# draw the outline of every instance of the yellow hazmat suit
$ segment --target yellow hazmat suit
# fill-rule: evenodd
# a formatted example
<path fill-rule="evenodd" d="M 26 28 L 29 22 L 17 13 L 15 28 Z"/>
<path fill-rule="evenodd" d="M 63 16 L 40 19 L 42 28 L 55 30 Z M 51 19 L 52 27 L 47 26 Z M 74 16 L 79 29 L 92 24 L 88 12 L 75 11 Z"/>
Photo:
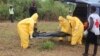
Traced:
<path fill-rule="evenodd" d="M 19 22 L 18 23 L 17 28 L 18 26 L 18 31 L 21 41 L 21 47 L 24 48 L 28 48 L 29 46 L 29 36 L 32 36 L 32 32 L 33 34 L 34 30 L 33 31 L 34 27 L 36 22 L 37 24 L 38 14 L 36 13 L 34 14 L 29 18 L 24 19 Z"/>
<path fill-rule="evenodd" d="M 68 20 L 67 21 L 64 17 L 60 16 L 59 17 L 59 25 L 61 29 L 61 31 L 66 33 L 71 34 L 71 28 L 69 23 Z M 59 40 L 63 40 L 64 39 L 60 37 Z"/>
<path fill-rule="evenodd" d="M 67 16 L 67 18 L 71 25 L 72 29 L 72 34 L 71 41 L 71 45 L 82 44 L 82 40 L 84 29 L 84 27 L 82 23 L 79 19 L 80 18 L 69 16 Z"/>

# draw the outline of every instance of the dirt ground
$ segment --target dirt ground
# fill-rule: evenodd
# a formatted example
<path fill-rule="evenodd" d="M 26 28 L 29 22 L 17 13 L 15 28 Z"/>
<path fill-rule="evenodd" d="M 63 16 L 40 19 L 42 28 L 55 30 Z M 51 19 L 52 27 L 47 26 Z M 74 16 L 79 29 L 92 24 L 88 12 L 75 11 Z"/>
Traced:
<path fill-rule="evenodd" d="M 60 42 L 56 43 L 56 46 L 51 50 L 41 50 L 39 47 L 39 43 L 40 45 L 42 41 L 47 39 L 34 39 L 30 40 L 30 48 L 28 49 L 22 49 L 20 46 L 20 41 L 17 31 L 17 26 L 16 28 L 17 22 L 13 23 L 9 22 L 3 22 L 1 23 L 0 24 L 0 56 L 82 56 L 82 54 L 84 51 L 84 45 L 71 46 L 66 42 L 67 43 L 57 44 Z M 56 31 L 58 26 L 58 23 L 56 22 L 39 22 L 38 26 L 39 25 L 38 29 L 39 27 L 39 30 L 44 31 Z M 92 56 L 93 49 L 93 45 L 90 46 L 89 56 Z M 100 46 L 99 45 L 97 56 L 100 56 L 100 52 L 99 54 L 100 50 Z"/>

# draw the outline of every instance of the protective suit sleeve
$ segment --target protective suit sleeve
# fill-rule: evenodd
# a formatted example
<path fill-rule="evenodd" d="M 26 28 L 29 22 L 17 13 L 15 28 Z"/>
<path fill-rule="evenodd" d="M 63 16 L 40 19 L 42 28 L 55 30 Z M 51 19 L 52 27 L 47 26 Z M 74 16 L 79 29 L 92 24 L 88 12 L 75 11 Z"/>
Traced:
<path fill-rule="evenodd" d="M 33 32 L 34 34 L 34 29 L 33 31 L 34 27 L 34 20 L 33 23 L 31 20 L 30 22 L 29 29 L 29 33 L 31 37 Z"/>
<path fill-rule="evenodd" d="M 70 34 L 71 34 L 71 29 L 70 24 L 68 20 L 62 17 L 59 17 L 59 23 L 60 31 Z"/>
<path fill-rule="evenodd" d="M 34 28 L 36 27 L 35 23 L 36 24 L 38 20 L 38 15 L 39 14 L 35 13 L 30 17 L 30 21 L 29 24 L 30 22 L 29 28 L 29 32 L 31 37 L 32 33 L 34 33 Z"/>

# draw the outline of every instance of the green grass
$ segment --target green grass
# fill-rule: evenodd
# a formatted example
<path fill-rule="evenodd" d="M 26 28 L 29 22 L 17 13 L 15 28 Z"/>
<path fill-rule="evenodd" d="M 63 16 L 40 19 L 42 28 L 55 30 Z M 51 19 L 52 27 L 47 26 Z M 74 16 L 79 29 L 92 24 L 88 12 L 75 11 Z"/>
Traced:
<path fill-rule="evenodd" d="M 49 40 L 49 41 L 44 42 L 40 45 L 42 49 L 45 49 L 50 50 L 54 48 L 55 47 L 55 43 Z"/>

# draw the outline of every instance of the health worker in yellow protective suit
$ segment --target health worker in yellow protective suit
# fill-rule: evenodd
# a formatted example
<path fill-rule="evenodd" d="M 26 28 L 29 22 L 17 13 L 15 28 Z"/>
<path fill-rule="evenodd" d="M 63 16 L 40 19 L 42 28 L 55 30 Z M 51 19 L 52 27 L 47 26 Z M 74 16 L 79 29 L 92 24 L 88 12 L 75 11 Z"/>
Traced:
<path fill-rule="evenodd" d="M 18 23 L 17 28 L 18 26 L 18 32 L 20 37 L 21 43 L 21 47 L 26 49 L 27 48 L 29 47 L 29 36 L 32 37 L 32 33 L 34 33 L 34 30 L 33 30 L 36 26 L 36 24 L 38 19 L 38 15 L 39 14 L 35 13 L 29 18 L 24 19 L 19 22 Z"/>
<path fill-rule="evenodd" d="M 65 20 L 67 19 L 61 16 L 60 15 L 58 21 L 59 19 L 59 26 L 61 29 L 61 31 L 66 33 L 71 34 L 71 27 L 68 21 L 69 20 Z M 60 36 L 59 41 L 63 41 L 64 40 L 62 36 L 61 38 Z"/>
<path fill-rule="evenodd" d="M 66 17 L 71 25 L 72 29 L 72 34 L 71 41 L 71 45 L 82 44 L 82 41 L 84 29 L 83 23 L 80 21 L 78 17 L 73 17 L 68 15 L 67 17 L 66 15 Z"/>

